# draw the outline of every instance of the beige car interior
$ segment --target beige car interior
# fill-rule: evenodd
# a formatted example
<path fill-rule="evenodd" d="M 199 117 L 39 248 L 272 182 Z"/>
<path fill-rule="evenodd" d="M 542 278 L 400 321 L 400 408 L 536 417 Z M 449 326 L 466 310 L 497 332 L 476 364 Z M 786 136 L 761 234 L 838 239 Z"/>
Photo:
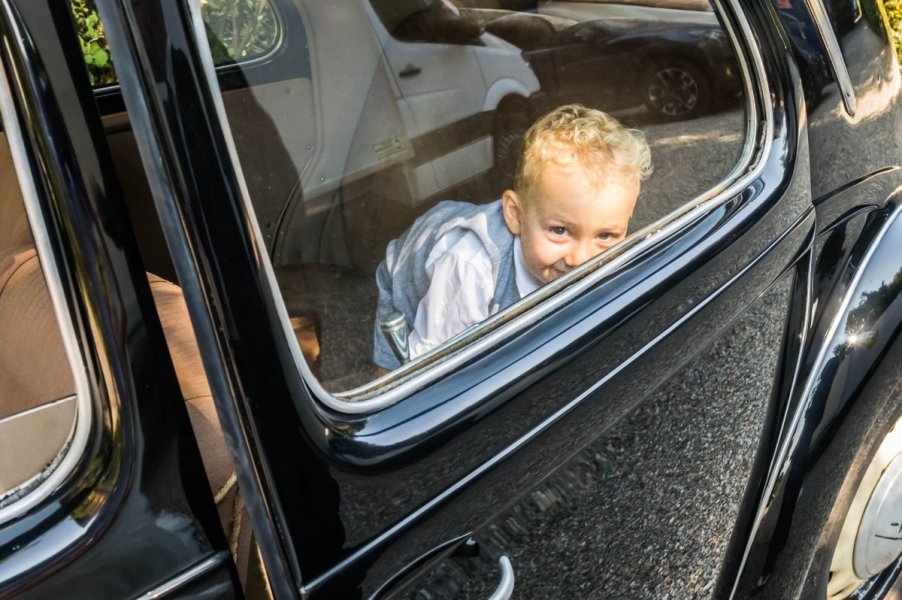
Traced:
<path fill-rule="evenodd" d="M 5 136 L 0 134 L 0 309 L 0 416 L 0 497 L 27 484 L 50 466 L 69 440 L 75 421 L 75 387 L 56 316 L 28 223 Z M 179 285 L 152 273 L 148 278 L 184 399 L 225 533 L 247 596 L 251 598 L 265 598 L 269 596 L 260 556 L 251 529 L 205 374 L 182 292 Z"/>

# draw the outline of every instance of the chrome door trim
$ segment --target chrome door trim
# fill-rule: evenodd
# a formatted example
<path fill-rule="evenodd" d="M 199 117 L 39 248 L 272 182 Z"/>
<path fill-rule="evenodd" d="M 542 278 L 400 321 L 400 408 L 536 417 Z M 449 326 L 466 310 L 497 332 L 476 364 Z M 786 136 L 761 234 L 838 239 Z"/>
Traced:
<path fill-rule="evenodd" d="M 173 578 L 135 598 L 135 600 L 152 600 L 165 597 L 180 589 L 192 581 L 199 578 L 203 575 L 223 565 L 230 560 L 230 554 L 226 551 L 221 551 L 201 561 Z"/>
<path fill-rule="evenodd" d="M 814 23 L 821 39 L 825 46 L 830 64 L 840 90 L 846 111 L 850 116 L 854 116 L 857 108 L 857 100 L 853 85 L 838 41 L 823 4 L 822 0 L 805 0 L 807 6 L 814 19 Z"/>
<path fill-rule="evenodd" d="M 501 579 L 497 587 L 488 600 L 509 600 L 513 595 L 515 580 L 513 568 L 510 560 L 506 555 L 502 555 L 499 559 L 499 568 L 501 572 Z"/>

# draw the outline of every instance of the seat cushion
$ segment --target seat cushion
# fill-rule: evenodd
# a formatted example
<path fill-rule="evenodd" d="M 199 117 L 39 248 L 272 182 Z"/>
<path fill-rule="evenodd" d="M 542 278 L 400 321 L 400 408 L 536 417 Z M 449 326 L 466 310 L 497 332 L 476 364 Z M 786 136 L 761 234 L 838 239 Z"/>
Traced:
<path fill-rule="evenodd" d="M 76 393 L 60 330 L 40 263 L 34 248 L 26 246 L 6 253 L 0 259 L 0 337 L 3 341 L 0 348 L 0 419 Z"/>

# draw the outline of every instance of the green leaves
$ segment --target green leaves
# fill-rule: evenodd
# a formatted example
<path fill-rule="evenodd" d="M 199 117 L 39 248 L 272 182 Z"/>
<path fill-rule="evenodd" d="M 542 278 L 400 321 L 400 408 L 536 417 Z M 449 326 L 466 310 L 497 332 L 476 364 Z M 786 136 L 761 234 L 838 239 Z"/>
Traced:
<path fill-rule="evenodd" d="M 72 0 L 70 4 L 81 49 L 92 86 L 96 87 L 113 84 L 117 81 L 102 23 L 96 11 L 93 0 Z"/>
<path fill-rule="evenodd" d="M 268 54 L 279 43 L 279 21 L 269 0 L 201 0 L 202 14 L 206 27 L 214 64 L 219 65 L 253 59 Z M 117 80 L 103 26 L 95 7 L 94 0 L 71 0 L 70 5 L 82 53 L 92 86 L 97 87 L 114 84 Z"/>
<path fill-rule="evenodd" d="M 902 61 L 902 0 L 885 0 L 884 5 L 891 28 L 891 31 L 897 55 L 901 63 Z"/>

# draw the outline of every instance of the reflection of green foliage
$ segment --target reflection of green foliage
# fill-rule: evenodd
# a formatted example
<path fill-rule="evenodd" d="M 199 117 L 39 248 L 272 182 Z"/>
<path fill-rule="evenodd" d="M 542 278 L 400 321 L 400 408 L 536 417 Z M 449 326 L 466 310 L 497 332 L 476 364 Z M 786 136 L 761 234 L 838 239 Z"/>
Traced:
<path fill-rule="evenodd" d="M 278 42 L 279 31 L 277 19 L 269 0 L 201 0 L 202 15 L 205 22 L 214 64 L 219 65 L 259 57 L 269 52 Z M 71 0 L 71 7 L 80 44 L 92 86 L 97 87 L 113 84 L 117 81 L 103 27 L 96 11 L 95 0 Z"/>
<path fill-rule="evenodd" d="M 94 0 L 71 0 L 71 7 L 80 44 L 92 86 L 97 87 L 111 84 L 117 82 L 102 24 L 95 9 Z"/>
<path fill-rule="evenodd" d="M 891 28 L 891 32 L 895 46 L 897 55 L 902 63 L 902 0 L 884 0 L 883 4 L 887 14 Z"/>
<path fill-rule="evenodd" d="M 202 14 L 206 26 L 214 64 L 222 64 L 251 59 L 268 53 L 278 41 L 278 22 L 269 0 L 201 0 Z"/>
<path fill-rule="evenodd" d="M 848 322 L 849 328 L 854 331 L 866 331 L 883 315 L 890 305 L 902 292 L 902 270 L 899 270 L 891 281 L 884 281 L 880 287 L 875 290 L 864 293 L 860 301 L 849 313 Z"/>

